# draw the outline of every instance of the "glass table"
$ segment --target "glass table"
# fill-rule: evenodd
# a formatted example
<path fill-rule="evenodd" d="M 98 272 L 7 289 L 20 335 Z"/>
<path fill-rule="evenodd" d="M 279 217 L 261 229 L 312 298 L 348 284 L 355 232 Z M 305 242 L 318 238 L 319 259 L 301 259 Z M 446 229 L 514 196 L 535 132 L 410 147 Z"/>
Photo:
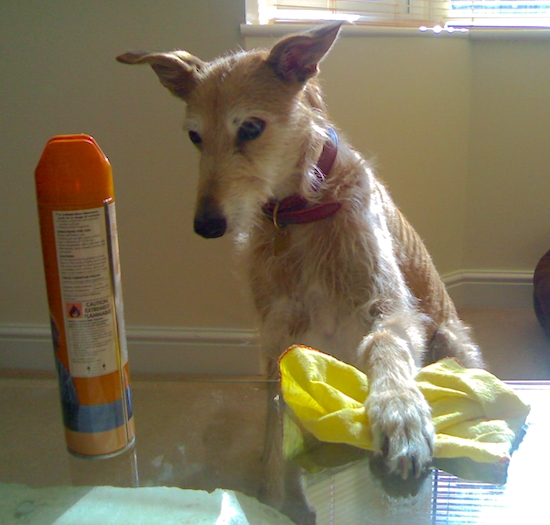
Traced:
<path fill-rule="evenodd" d="M 5 373 L 0 376 L 0 524 L 56 525 L 97 523 L 103 525 L 167 524 L 288 525 L 290 521 L 248 496 L 255 496 L 262 481 L 262 455 L 267 411 L 275 409 L 269 395 L 269 382 L 260 380 L 226 380 L 175 378 L 133 378 L 132 390 L 137 436 L 135 447 L 116 457 L 99 460 L 77 458 L 66 452 L 56 379 L 48 374 L 29 376 Z M 525 439 L 513 456 L 506 486 L 497 486 L 463 481 L 437 470 L 400 493 L 382 483 L 368 458 L 319 473 L 306 475 L 305 484 L 308 498 L 317 515 L 317 524 L 351 525 L 370 524 L 381 525 L 547 523 L 547 473 L 550 469 L 550 458 L 546 451 L 550 433 L 550 382 L 511 382 L 518 393 L 532 407 Z M 184 511 L 193 507 L 204 513 L 186 517 Z"/>

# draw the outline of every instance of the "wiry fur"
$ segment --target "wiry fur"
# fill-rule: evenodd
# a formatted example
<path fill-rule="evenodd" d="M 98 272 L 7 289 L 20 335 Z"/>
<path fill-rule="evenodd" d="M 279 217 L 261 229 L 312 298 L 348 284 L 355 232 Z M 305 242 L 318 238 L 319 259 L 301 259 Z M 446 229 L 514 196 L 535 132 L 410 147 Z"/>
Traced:
<path fill-rule="evenodd" d="M 421 239 L 399 211 L 365 159 L 340 135 L 337 158 L 321 190 L 312 190 L 313 170 L 327 136 L 327 129 L 331 126 L 315 77 L 318 63 L 331 47 L 340 27 L 336 24 L 284 39 L 272 49 L 237 53 L 205 63 L 185 52 L 159 53 L 128 53 L 118 58 L 125 63 L 150 63 L 164 85 L 187 103 L 186 127 L 201 136 L 201 157 L 195 229 L 204 236 L 215 237 L 230 231 L 237 233 L 247 266 L 255 304 L 261 320 L 261 337 L 271 377 L 276 375 L 276 361 L 283 350 L 294 343 L 311 345 L 364 369 L 370 380 L 370 394 L 366 406 L 372 425 L 376 444 L 391 472 L 416 475 L 431 462 L 433 431 L 429 407 L 413 381 L 417 369 L 428 361 L 455 355 L 465 366 L 481 366 L 480 352 L 467 333 Z M 289 246 L 283 253 L 274 256 L 273 243 L 278 233 L 275 225 L 262 214 L 262 206 L 271 199 L 282 199 L 297 192 L 312 202 L 340 202 L 343 206 L 334 216 L 308 224 L 288 226 Z M 239 141 L 236 137 L 242 124 L 252 117 L 265 121 L 265 130 L 254 140 Z"/>

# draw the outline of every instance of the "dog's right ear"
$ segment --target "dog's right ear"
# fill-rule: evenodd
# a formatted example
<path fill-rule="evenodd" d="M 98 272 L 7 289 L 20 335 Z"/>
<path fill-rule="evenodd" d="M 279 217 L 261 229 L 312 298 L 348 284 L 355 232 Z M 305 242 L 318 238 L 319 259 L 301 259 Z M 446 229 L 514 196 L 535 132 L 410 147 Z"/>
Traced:
<path fill-rule="evenodd" d="M 131 51 L 116 57 L 117 61 L 127 64 L 142 64 L 147 63 L 151 66 L 159 78 L 160 82 L 176 96 L 183 99 L 193 90 L 197 83 L 200 71 L 204 68 L 205 63 L 196 57 L 185 51 L 176 51 L 164 53 L 151 53 L 143 51 Z"/>

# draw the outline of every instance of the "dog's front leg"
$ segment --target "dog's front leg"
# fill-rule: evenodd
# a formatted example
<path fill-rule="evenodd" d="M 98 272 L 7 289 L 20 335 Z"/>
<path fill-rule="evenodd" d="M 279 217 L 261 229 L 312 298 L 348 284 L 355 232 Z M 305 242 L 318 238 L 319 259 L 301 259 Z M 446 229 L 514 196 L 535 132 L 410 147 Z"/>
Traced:
<path fill-rule="evenodd" d="M 402 313 L 383 317 L 376 321 L 370 334 L 362 340 L 359 350 L 359 357 L 369 378 L 369 395 L 366 402 L 366 411 L 371 424 L 374 447 L 384 456 L 389 471 L 407 478 L 411 472 L 416 478 L 430 464 L 433 451 L 434 432 L 430 409 L 414 380 L 417 366 L 414 356 L 423 345 L 421 324 L 415 313 L 406 314 Z"/>

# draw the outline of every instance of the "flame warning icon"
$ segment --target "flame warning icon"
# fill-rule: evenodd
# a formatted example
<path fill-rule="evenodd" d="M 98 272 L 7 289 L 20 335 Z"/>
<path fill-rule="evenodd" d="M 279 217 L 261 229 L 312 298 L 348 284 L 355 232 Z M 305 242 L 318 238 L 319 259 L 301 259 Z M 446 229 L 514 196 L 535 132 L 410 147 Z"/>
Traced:
<path fill-rule="evenodd" d="M 78 319 L 82 317 L 82 304 L 80 303 L 71 303 L 66 305 L 66 310 L 69 318 L 76 319 Z"/>

